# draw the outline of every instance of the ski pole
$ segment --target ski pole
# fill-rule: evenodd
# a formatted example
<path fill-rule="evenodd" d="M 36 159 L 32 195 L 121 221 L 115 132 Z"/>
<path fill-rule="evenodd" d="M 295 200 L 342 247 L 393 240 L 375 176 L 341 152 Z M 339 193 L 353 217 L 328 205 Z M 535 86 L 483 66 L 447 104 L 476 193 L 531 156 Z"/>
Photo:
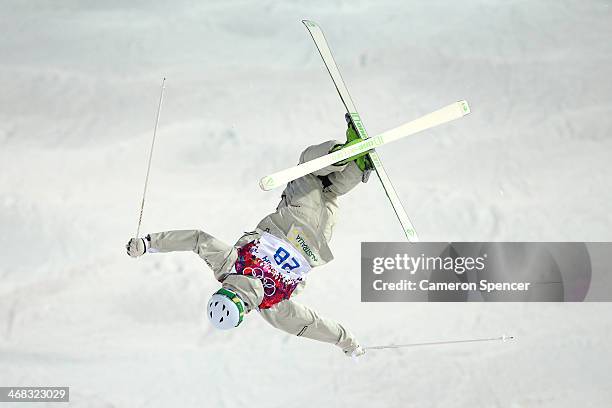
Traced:
<path fill-rule="evenodd" d="M 421 346 L 442 345 L 448 344 L 467 343 L 479 342 L 496 341 L 500 341 L 504 342 L 515 339 L 515 336 L 501 335 L 503 336 L 488 338 L 481 338 L 461 340 L 440 341 L 434 342 L 417 343 L 394 345 L 386 345 L 370 346 L 364 347 L 364 350 L 370 350 L 391 349 L 413 347 Z"/>
<path fill-rule="evenodd" d="M 139 218 L 136 236 L 134 237 L 138 238 L 141 225 L 147 189 L 150 171 L 153 152 L 160 116 L 165 86 L 165 82 L 166 78 L 164 77 L 162 81 L 160 95 L 155 124 L 151 146 L 148 160 L 148 164 L 145 181 Z"/>

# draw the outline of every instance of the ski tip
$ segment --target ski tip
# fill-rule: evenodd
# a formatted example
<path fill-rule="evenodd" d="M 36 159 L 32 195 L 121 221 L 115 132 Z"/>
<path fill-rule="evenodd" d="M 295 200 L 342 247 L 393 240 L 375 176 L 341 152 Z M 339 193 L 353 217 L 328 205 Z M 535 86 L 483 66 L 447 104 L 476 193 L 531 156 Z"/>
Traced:
<path fill-rule="evenodd" d="M 269 176 L 265 176 L 267 177 L 263 177 L 259 182 L 259 185 L 262 190 L 267 191 L 268 191 L 274 188 L 274 179 Z"/>
<path fill-rule="evenodd" d="M 302 23 L 308 27 L 317 27 L 317 24 L 314 22 L 310 20 L 305 19 L 301 21 L 303 22 Z"/>
<path fill-rule="evenodd" d="M 471 110 L 467 101 L 466 100 L 465 100 L 458 101 L 459 106 L 460 105 L 462 112 L 464 116 L 470 114 L 471 112 Z"/>

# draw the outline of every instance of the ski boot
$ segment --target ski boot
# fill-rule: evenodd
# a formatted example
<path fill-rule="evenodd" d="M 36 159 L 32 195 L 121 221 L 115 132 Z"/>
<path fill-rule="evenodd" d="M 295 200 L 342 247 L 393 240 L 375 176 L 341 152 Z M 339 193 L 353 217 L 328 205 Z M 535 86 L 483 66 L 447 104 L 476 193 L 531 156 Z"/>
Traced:
<path fill-rule="evenodd" d="M 335 164 L 339 166 L 344 165 L 350 161 L 354 161 L 363 173 L 362 178 L 362 182 L 367 182 L 370 174 L 374 166 L 367 152 L 364 152 Z M 347 142 L 344 144 L 334 146 L 331 151 L 336 151 L 362 141 L 363 140 L 359 135 L 352 120 L 350 115 L 346 112 L 345 119 L 347 123 L 347 128 L 346 132 Z"/>

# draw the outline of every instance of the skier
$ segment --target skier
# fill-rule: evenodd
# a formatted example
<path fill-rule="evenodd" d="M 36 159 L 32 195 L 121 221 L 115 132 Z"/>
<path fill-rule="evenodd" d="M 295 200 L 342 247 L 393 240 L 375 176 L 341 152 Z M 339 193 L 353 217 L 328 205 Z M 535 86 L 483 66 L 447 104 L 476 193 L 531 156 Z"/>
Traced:
<path fill-rule="evenodd" d="M 271 325 L 290 334 L 334 344 L 342 349 L 347 356 L 356 357 L 365 353 L 352 333 L 339 323 L 319 316 L 315 311 L 294 301 L 292 297 L 302 289 L 307 275 L 311 268 L 323 265 L 333 259 L 329 245 L 338 207 L 337 198 L 353 189 L 361 180 L 366 181 L 372 166 L 368 156 L 364 153 L 295 180 L 287 184 L 276 211 L 262 219 L 254 231 L 246 233 L 231 247 L 205 232 L 197 230 L 181 230 L 152 233 L 143 238 L 131 238 L 126 246 L 128 255 L 135 258 L 147 253 L 179 251 L 192 251 L 198 254 L 212 270 L 216 279 L 223 285 L 212 296 L 207 305 L 207 317 L 214 327 L 220 329 L 230 329 L 239 326 L 245 315 L 255 309 Z M 347 142 L 343 144 L 333 140 L 309 147 L 300 155 L 300 164 L 361 141 L 347 115 L 348 128 L 346 132 Z"/>

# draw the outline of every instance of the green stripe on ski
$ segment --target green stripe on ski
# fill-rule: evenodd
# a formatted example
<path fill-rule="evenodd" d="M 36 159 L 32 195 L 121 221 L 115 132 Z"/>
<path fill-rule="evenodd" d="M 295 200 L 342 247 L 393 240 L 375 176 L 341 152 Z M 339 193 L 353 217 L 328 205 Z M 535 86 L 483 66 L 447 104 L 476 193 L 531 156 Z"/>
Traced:
<path fill-rule="evenodd" d="M 459 101 L 414 120 L 370 138 L 361 141 L 350 146 L 287 169 L 275 173 L 261 179 L 260 185 L 265 191 L 328 166 L 364 152 L 370 152 L 370 157 L 374 154 L 373 150 L 378 147 L 440 125 L 459 118 L 465 116 L 466 101 Z M 385 172 L 385 175 L 379 174 L 384 183 L 390 184 Z M 397 196 L 388 194 L 389 197 L 397 198 Z"/>
<path fill-rule="evenodd" d="M 369 138 L 369 137 L 365 128 L 358 113 L 354 112 L 353 111 L 350 115 L 353 123 L 361 139 L 365 139 Z"/>

